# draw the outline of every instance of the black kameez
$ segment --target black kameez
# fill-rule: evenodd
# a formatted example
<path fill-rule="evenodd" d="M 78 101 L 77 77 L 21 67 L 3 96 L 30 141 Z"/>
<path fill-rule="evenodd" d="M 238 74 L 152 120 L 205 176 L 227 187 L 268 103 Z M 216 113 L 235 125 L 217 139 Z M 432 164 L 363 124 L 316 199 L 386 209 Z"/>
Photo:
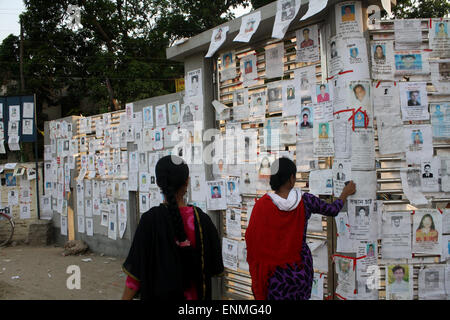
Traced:
<path fill-rule="evenodd" d="M 217 230 L 208 215 L 199 208 L 194 206 L 194 212 L 196 247 L 178 247 L 175 242 L 175 233 L 169 215 L 167 207 L 162 203 L 160 206 L 152 208 L 141 216 L 128 256 L 123 265 L 123 271 L 131 277 L 140 282 L 140 299 L 145 300 L 184 300 L 184 290 L 192 279 L 195 283 L 199 300 L 211 300 L 211 277 L 222 273 L 224 269 L 220 242 Z"/>

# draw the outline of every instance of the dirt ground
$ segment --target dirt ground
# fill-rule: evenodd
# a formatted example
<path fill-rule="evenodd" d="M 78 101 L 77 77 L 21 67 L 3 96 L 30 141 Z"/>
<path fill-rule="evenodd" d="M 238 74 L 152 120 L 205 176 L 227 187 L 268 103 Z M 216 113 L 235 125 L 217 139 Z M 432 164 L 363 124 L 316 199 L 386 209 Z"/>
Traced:
<path fill-rule="evenodd" d="M 0 248 L 0 300 L 34 300 L 38 299 L 47 300 L 68 300 L 73 299 L 80 300 L 112 300 L 121 298 L 126 276 L 121 269 L 123 259 L 104 256 L 98 254 L 88 253 L 84 255 L 68 256 L 62 256 L 63 248 L 54 246 L 40 247 L 34 247 L 23 245 L 12 247 Z M 66 273 L 67 267 L 71 265 L 79 265 L 81 272 L 81 289 L 69 290 L 65 284 L 70 275 Z M 93 260 L 88 262 L 81 261 L 88 258 Z"/>

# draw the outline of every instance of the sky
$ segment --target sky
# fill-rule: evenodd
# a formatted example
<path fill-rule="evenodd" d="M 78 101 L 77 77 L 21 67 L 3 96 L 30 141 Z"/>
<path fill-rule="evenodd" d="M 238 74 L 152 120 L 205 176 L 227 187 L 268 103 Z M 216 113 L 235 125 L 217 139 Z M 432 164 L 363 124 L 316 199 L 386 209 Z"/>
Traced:
<path fill-rule="evenodd" d="M 24 8 L 23 0 L 0 0 L 0 43 L 10 34 L 12 33 L 19 36 L 20 32 L 19 15 L 23 11 L 25 7 Z"/>
<path fill-rule="evenodd" d="M 22 0 L 0 0 L 0 43 L 11 33 L 18 36 L 20 33 L 19 15 L 25 8 Z M 245 9 L 243 7 L 239 7 L 231 11 L 235 13 L 236 17 L 242 16 L 250 11 L 249 7 Z"/>

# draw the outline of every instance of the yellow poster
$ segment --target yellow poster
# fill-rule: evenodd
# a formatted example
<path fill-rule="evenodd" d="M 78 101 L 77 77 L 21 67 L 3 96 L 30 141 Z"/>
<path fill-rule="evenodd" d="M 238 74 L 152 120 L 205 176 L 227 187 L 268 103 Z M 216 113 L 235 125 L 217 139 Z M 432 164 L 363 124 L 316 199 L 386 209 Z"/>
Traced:
<path fill-rule="evenodd" d="M 177 92 L 184 91 L 185 89 L 185 83 L 184 78 L 178 78 L 180 79 L 175 79 L 176 91 Z"/>

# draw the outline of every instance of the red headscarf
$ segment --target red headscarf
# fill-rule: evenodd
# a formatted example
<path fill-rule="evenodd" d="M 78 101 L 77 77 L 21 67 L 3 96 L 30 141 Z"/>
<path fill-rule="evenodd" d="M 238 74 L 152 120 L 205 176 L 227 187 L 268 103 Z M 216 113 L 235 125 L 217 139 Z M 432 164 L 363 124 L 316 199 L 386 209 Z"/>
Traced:
<path fill-rule="evenodd" d="M 256 203 L 252 212 L 251 217 L 245 236 L 247 247 L 247 259 L 252 280 L 252 290 L 256 300 L 263 300 L 267 299 L 268 289 L 268 280 L 273 274 L 277 266 L 283 267 L 288 264 L 297 263 L 300 267 L 301 259 L 300 253 L 302 248 L 305 221 L 305 217 L 303 199 L 293 211 L 282 211 L 275 205 L 270 197 L 266 194 L 260 199 Z"/>

